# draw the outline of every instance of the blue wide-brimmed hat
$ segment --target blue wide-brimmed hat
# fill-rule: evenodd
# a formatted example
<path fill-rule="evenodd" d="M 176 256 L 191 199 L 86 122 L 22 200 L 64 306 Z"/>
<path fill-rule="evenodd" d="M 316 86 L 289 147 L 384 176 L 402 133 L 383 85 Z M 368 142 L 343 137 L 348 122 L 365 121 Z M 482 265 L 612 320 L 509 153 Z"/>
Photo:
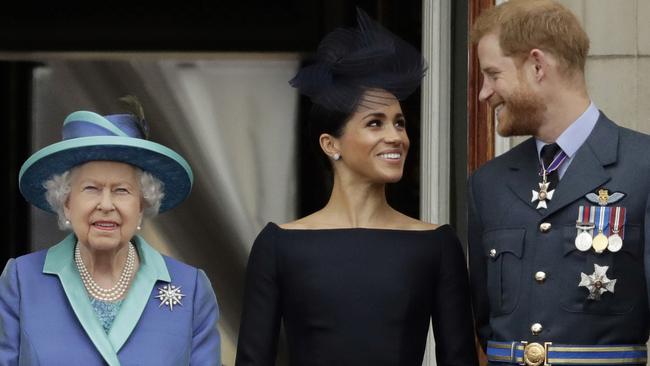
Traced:
<path fill-rule="evenodd" d="M 127 163 L 150 173 L 164 183 L 164 193 L 159 212 L 163 212 L 177 206 L 189 195 L 193 182 L 193 174 L 190 166 L 184 158 L 174 151 L 162 145 L 145 139 L 137 117 L 131 114 L 100 115 L 90 111 L 77 111 L 69 115 L 63 123 L 63 140 L 48 146 L 36 152 L 22 165 L 19 175 L 19 188 L 24 197 L 35 206 L 46 211 L 55 212 L 45 198 L 45 189 L 42 184 L 56 174 L 60 174 L 76 166 L 92 161 L 111 161 Z"/>

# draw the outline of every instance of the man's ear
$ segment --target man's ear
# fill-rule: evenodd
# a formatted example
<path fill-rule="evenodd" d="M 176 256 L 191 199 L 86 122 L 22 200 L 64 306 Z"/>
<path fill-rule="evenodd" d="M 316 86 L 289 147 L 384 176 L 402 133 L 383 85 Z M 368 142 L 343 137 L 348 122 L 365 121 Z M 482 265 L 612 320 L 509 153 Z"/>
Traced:
<path fill-rule="evenodd" d="M 539 49 L 535 48 L 530 51 L 528 57 L 528 61 L 530 64 L 535 80 L 539 82 L 543 80 L 547 76 L 549 69 L 549 56 L 550 55 Z"/>

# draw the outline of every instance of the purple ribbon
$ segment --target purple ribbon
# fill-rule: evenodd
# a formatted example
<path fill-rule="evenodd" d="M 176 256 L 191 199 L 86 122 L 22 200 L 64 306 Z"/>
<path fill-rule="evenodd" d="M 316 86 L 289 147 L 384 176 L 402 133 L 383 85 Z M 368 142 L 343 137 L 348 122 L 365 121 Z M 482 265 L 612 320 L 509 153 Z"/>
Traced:
<path fill-rule="evenodd" d="M 561 150 L 554 158 L 548 168 L 544 167 L 544 164 L 542 160 L 541 163 L 542 167 L 540 170 L 538 175 L 543 176 L 545 171 L 547 175 L 556 170 L 557 170 L 568 157 L 566 153 L 565 152 Z"/>

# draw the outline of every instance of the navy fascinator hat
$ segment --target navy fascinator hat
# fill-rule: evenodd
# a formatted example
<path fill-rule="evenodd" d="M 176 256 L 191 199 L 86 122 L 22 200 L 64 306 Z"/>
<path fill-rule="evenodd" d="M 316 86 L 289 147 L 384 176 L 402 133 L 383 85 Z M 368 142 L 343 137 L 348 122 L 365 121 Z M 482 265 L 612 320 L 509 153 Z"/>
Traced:
<path fill-rule="evenodd" d="M 362 10 L 357 8 L 357 28 L 347 29 L 339 28 L 328 34 L 319 44 L 314 63 L 301 69 L 289 83 L 303 94 L 309 97 L 313 103 L 330 110 L 351 113 L 360 105 L 364 104 L 363 96 L 368 90 L 381 89 L 393 94 L 399 101 L 405 99 L 419 86 L 426 70 L 426 62 L 416 48 L 393 34 L 374 21 Z M 377 96 L 373 98 L 375 104 Z"/>

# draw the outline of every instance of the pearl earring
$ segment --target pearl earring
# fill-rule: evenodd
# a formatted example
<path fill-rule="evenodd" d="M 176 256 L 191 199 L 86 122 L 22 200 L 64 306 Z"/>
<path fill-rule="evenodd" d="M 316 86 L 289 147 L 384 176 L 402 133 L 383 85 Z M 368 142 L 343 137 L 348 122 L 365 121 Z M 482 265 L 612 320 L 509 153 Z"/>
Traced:
<path fill-rule="evenodd" d="M 141 230 L 141 228 L 140 223 L 136 228 L 137 230 Z"/>
<path fill-rule="evenodd" d="M 337 161 L 341 158 L 340 152 L 339 154 L 338 152 L 334 154 L 333 158 L 336 162 Z"/>
<path fill-rule="evenodd" d="M 64 223 L 66 227 L 68 227 L 72 224 L 71 223 L 70 221 L 66 219 Z"/>

